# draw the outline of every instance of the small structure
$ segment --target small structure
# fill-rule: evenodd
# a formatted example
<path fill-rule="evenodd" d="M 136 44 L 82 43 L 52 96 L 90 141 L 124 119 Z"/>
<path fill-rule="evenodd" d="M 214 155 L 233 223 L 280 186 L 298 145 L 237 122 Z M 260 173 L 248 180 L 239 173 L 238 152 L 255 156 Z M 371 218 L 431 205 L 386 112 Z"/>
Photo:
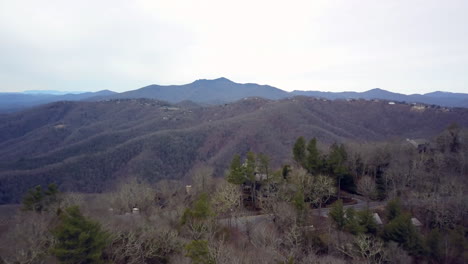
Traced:
<path fill-rule="evenodd" d="M 414 218 L 411 218 L 411 222 L 414 226 L 418 228 L 422 227 L 422 223 L 416 218 L 412 217 Z"/>
<path fill-rule="evenodd" d="M 388 102 L 389 105 L 395 105 L 395 102 L 391 101 L 392 102 Z"/>
<path fill-rule="evenodd" d="M 263 181 L 268 179 L 268 175 L 266 174 L 264 174 L 256 172 L 254 174 L 256 182 L 257 181 Z"/>
<path fill-rule="evenodd" d="M 139 214 L 140 212 L 139 208 L 135 207 L 132 209 L 132 214 Z"/>
<path fill-rule="evenodd" d="M 406 139 L 406 141 L 414 147 L 417 148 L 419 153 L 427 152 L 427 151 L 431 149 L 429 149 L 430 145 L 428 141 L 424 139 Z"/>
<path fill-rule="evenodd" d="M 185 186 L 186 192 L 186 194 L 188 195 L 192 194 L 191 193 L 192 186 L 191 185 L 187 185 Z"/>
<path fill-rule="evenodd" d="M 375 213 L 374 212 L 373 217 L 375 221 L 378 225 L 382 225 L 383 223 L 379 215 L 377 214 L 379 213 Z"/>

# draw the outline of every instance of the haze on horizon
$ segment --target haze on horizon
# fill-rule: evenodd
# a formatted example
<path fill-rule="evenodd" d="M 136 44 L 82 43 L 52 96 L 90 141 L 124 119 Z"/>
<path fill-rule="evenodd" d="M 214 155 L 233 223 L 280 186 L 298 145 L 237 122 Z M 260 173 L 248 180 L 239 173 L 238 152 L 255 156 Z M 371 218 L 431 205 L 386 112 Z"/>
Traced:
<path fill-rule="evenodd" d="M 89 1 L 0 1 L 0 92 L 15 92 L 27 90 L 73 90 L 94 91 L 107 89 L 119 92 L 136 89 L 151 84 L 186 84 L 198 79 L 215 79 L 223 76 L 235 82 L 268 84 L 284 90 L 364 91 L 377 87 L 394 92 L 408 94 L 444 91 L 468 93 L 468 16 L 468 1 L 460 0 L 436 1 L 371 1 L 322 0 L 310 1 L 221 1 L 209 0 L 187 1 Z"/>

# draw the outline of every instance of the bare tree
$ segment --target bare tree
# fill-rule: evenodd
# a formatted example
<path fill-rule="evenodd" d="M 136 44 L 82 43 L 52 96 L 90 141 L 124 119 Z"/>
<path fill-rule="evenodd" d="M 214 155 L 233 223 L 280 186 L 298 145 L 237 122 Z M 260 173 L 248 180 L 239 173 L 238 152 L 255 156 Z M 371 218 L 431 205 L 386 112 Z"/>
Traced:
<path fill-rule="evenodd" d="M 203 192 L 209 192 L 213 190 L 214 185 L 213 176 L 214 168 L 206 165 L 197 165 L 192 171 L 191 179 L 192 183 L 192 187 L 194 190 L 195 194 Z"/>
<path fill-rule="evenodd" d="M 362 194 L 366 199 L 367 204 L 367 208 L 369 208 L 369 201 L 375 197 L 376 195 L 376 186 L 375 182 L 371 177 L 367 176 L 363 176 L 358 182 L 357 185 L 357 189 L 358 193 Z"/>
<path fill-rule="evenodd" d="M 107 196 L 112 208 L 117 212 L 121 214 L 131 212 L 134 207 L 138 208 L 140 212 L 146 212 L 154 205 L 155 201 L 156 193 L 155 188 L 150 185 L 135 178 L 132 178 L 125 182 L 119 185 L 116 191 L 107 194 Z"/>
<path fill-rule="evenodd" d="M 363 234 L 359 234 L 358 236 L 354 238 L 354 241 L 350 243 L 346 243 L 338 247 L 339 251 L 355 260 L 359 263 L 365 263 L 369 264 L 378 263 L 383 263 L 384 261 L 383 255 L 384 245 L 382 241 L 372 236 Z"/>
<path fill-rule="evenodd" d="M 313 181 L 310 187 L 309 197 L 312 203 L 318 205 L 319 207 L 319 211 L 322 207 L 322 205 L 328 201 L 332 195 L 336 193 L 336 191 L 335 184 L 333 179 L 327 176 L 319 174 L 321 175 L 315 175 Z"/>
<path fill-rule="evenodd" d="M 49 248 L 52 243 L 53 239 L 49 230 L 51 226 L 54 215 L 46 213 L 39 214 L 34 212 L 21 212 L 14 218 L 15 225 L 5 234 L 0 247 L 8 251 L 2 253 L 5 263 L 17 263 L 21 264 L 36 263 L 45 263 Z"/>

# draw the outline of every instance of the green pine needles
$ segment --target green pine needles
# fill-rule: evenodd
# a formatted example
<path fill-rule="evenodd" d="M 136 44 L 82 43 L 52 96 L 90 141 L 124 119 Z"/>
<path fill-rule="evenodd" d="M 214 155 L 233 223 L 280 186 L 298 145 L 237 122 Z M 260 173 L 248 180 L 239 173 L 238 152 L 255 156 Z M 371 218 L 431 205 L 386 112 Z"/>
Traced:
<path fill-rule="evenodd" d="M 60 216 L 60 223 L 52 232 L 56 242 L 51 251 L 52 255 L 56 256 L 61 263 L 72 264 L 103 263 L 102 257 L 102 253 L 108 242 L 109 235 L 104 231 L 101 228 L 100 224 L 88 219 L 82 215 L 77 205 L 66 209 Z"/>

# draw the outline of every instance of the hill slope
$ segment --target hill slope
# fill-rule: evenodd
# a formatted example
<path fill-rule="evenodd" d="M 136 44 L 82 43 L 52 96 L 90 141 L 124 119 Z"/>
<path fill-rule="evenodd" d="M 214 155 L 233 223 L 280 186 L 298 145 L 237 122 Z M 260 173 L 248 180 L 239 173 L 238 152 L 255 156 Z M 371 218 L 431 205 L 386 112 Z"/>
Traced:
<path fill-rule="evenodd" d="M 330 101 L 304 97 L 296 97 L 277 101 L 254 98 L 244 99 L 234 103 L 207 107 L 198 107 L 193 104 L 172 105 L 161 101 L 145 99 L 135 100 L 115 100 L 99 102 L 60 102 L 50 104 L 19 113 L 0 116 L 0 203 L 16 202 L 27 189 L 35 185 L 56 182 L 65 190 L 88 192 L 99 192 L 104 190 L 119 177 L 138 176 L 153 180 L 184 177 L 197 164 L 206 163 L 214 167 L 219 176 L 226 169 L 233 154 L 238 153 L 244 154 L 249 150 L 266 153 L 275 158 L 272 160 L 274 167 L 289 161 L 291 147 L 298 136 L 317 137 L 320 142 L 369 141 L 385 140 L 391 138 L 421 138 L 434 136 L 454 121 L 468 127 L 468 109 L 417 108 L 404 104 L 389 105 L 388 103 L 359 100 L 349 102 L 344 100 Z"/>

